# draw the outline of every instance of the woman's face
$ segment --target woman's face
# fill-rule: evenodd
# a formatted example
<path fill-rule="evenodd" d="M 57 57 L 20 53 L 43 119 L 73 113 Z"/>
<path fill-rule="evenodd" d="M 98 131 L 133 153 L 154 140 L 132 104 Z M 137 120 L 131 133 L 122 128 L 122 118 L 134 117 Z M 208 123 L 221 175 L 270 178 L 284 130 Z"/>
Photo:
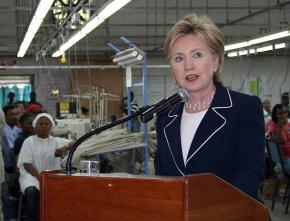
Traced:
<path fill-rule="evenodd" d="M 287 121 L 287 113 L 281 108 L 282 109 L 278 109 L 276 113 L 276 118 L 277 116 L 278 121 L 283 121 L 281 122 Z"/>
<path fill-rule="evenodd" d="M 48 137 L 50 133 L 51 127 L 51 123 L 49 119 L 45 117 L 41 117 L 37 122 L 36 127 L 36 132 L 39 137 Z"/>
<path fill-rule="evenodd" d="M 217 68 L 219 59 L 217 55 L 213 54 L 208 46 L 201 40 L 192 34 L 187 35 L 179 38 L 173 45 L 170 55 L 170 61 L 173 71 L 176 80 L 181 87 L 187 89 L 191 93 L 201 94 L 201 95 L 214 86 L 213 79 L 214 72 Z"/>

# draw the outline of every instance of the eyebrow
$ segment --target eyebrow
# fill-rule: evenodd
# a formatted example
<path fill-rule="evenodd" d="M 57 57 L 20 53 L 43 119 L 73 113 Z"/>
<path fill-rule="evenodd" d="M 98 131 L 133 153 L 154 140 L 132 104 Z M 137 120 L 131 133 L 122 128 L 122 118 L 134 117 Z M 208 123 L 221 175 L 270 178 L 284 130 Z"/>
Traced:
<path fill-rule="evenodd" d="M 204 51 L 200 48 L 197 48 L 192 50 L 191 49 L 190 53 L 193 53 L 197 51 Z M 177 55 L 182 55 L 185 53 L 178 52 L 171 55 L 174 55 L 172 56 Z"/>

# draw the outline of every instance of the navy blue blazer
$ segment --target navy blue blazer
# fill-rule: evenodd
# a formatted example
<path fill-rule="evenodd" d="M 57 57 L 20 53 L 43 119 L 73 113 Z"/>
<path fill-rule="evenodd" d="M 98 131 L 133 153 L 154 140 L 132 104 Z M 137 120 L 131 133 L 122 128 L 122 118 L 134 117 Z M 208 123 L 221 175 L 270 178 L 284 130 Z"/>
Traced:
<path fill-rule="evenodd" d="M 258 199 L 258 191 L 264 178 L 265 170 L 264 152 L 265 144 L 265 128 L 261 101 L 256 97 L 229 90 L 222 86 L 218 86 L 214 97 L 212 103 L 201 122 L 192 141 L 185 166 L 182 154 L 180 131 L 180 126 L 184 103 L 177 104 L 167 113 L 158 117 L 157 122 L 157 139 L 158 145 L 155 157 L 155 171 L 156 175 L 174 176 L 183 176 L 198 173 L 212 173 L 233 185 L 253 198 Z"/>

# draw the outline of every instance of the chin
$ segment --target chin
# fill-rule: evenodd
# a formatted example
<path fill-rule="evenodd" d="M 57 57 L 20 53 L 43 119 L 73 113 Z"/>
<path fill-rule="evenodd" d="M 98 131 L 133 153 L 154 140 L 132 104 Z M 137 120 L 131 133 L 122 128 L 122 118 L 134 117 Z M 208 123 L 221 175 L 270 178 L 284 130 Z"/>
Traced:
<path fill-rule="evenodd" d="M 198 87 L 183 87 L 190 93 L 195 93 L 203 90 L 201 89 L 203 88 Z"/>

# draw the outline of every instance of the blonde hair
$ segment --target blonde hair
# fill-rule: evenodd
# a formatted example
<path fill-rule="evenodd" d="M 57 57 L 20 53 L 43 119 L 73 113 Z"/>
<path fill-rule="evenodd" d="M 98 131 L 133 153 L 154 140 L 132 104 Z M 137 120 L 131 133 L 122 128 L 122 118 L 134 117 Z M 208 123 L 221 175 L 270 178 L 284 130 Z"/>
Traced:
<path fill-rule="evenodd" d="M 167 58 L 170 58 L 170 54 L 173 46 L 177 39 L 184 36 L 189 34 L 193 34 L 204 42 L 211 49 L 212 53 L 217 55 L 219 58 L 217 69 L 215 72 L 213 79 L 215 85 L 222 85 L 221 76 L 223 62 L 224 56 L 224 35 L 208 16 L 204 15 L 199 16 L 195 14 L 191 14 L 184 17 L 175 24 L 167 34 L 164 45 L 164 52 Z"/>

